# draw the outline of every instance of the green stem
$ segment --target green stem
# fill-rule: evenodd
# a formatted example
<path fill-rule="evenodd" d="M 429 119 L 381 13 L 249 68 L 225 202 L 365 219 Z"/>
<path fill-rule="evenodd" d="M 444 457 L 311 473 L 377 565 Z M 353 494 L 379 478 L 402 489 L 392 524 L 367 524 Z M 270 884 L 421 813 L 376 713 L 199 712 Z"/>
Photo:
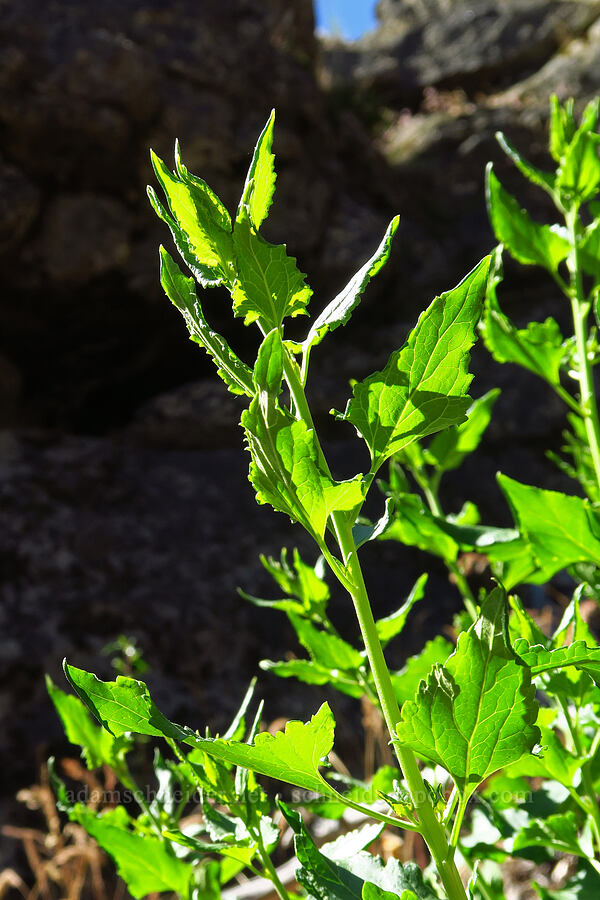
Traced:
<path fill-rule="evenodd" d="M 141 809 L 149 819 L 153 830 L 161 841 L 165 841 L 159 821 L 157 819 L 151 811 L 143 795 L 131 773 L 127 764 L 123 761 L 119 767 L 115 769 L 115 773 L 124 786 L 130 791 Z"/>
<path fill-rule="evenodd" d="M 593 374 L 593 366 L 588 354 L 587 341 L 588 336 L 587 323 L 590 307 L 584 295 L 578 245 L 578 208 L 574 205 L 566 214 L 565 218 L 570 237 L 571 249 L 568 259 L 568 266 L 570 274 L 570 288 L 569 293 L 571 304 L 579 366 L 580 403 L 597 483 L 600 490 L 600 427 Z"/>
<path fill-rule="evenodd" d="M 488 885 L 481 874 L 481 870 L 479 867 L 477 874 L 476 888 L 485 900 L 497 900 L 498 896 Z M 463 856 L 472 869 L 473 867 L 469 859 L 469 853 L 459 844 L 457 849 L 460 849 Z"/>
<path fill-rule="evenodd" d="M 389 672 L 378 636 L 357 553 L 350 527 L 345 519 L 340 525 L 338 536 L 345 562 L 354 584 L 352 595 L 356 613 L 381 705 L 382 712 L 402 771 L 408 785 L 421 827 L 421 832 L 431 852 L 440 876 L 450 900 L 464 900 L 466 896 L 444 829 L 437 818 L 412 750 L 401 745 L 396 735 L 396 726 L 401 717 Z"/>
<path fill-rule="evenodd" d="M 599 852 L 600 854 L 600 811 L 594 786 L 593 781 L 590 775 L 587 764 L 581 766 L 581 775 L 582 783 L 585 793 L 587 802 L 584 807 L 590 816 L 592 821 L 592 828 L 595 840 Z M 567 704 L 562 698 L 558 698 L 558 702 L 568 727 L 576 755 L 581 759 L 585 756 L 577 727 L 573 723 Z"/>
<path fill-rule="evenodd" d="M 287 891 L 280 879 L 270 857 L 265 848 L 261 837 L 257 837 L 258 852 L 263 866 L 264 877 L 268 878 L 272 883 L 276 892 L 281 900 L 289 900 L 289 896 Z M 260 833 L 260 828 L 256 830 Z"/>
<path fill-rule="evenodd" d="M 438 494 L 439 475 L 435 484 L 423 468 L 410 469 L 417 483 L 422 490 L 432 515 L 443 519 L 444 515 Z M 478 615 L 477 602 L 465 576 L 461 571 L 456 561 L 448 559 L 444 559 L 447 568 L 454 578 L 458 589 L 462 596 L 465 607 L 473 622 L 477 620 Z"/>
<path fill-rule="evenodd" d="M 401 745 L 396 735 L 396 726 L 401 717 L 389 671 L 378 636 L 348 516 L 342 513 L 333 513 L 331 518 L 349 581 L 345 585 L 352 598 L 384 718 L 402 771 L 418 815 L 421 833 L 429 848 L 441 879 L 450 900 L 466 900 L 466 894 L 454 860 L 454 854 L 448 844 L 445 830 L 437 818 L 414 754 L 410 749 Z M 297 417 L 303 419 L 309 428 L 315 428 L 299 374 L 298 366 L 286 350 L 284 354 L 284 374 L 289 387 Z M 320 459 L 327 472 L 329 469 L 318 440 L 315 438 Z M 337 566 L 332 570 L 339 577 Z"/>
<path fill-rule="evenodd" d="M 397 817 L 380 812 L 351 799 L 346 795 L 344 795 L 337 791 L 329 784 L 325 782 L 329 791 L 333 791 L 339 799 L 341 803 L 368 817 L 394 827 L 399 827 L 406 830 L 415 831 L 420 833 L 420 829 L 416 824 L 408 822 Z"/>
<path fill-rule="evenodd" d="M 465 813 L 466 811 L 469 798 L 468 796 L 461 796 L 458 808 L 455 817 L 450 839 L 450 845 L 456 849 L 460 836 L 460 832 Z"/>

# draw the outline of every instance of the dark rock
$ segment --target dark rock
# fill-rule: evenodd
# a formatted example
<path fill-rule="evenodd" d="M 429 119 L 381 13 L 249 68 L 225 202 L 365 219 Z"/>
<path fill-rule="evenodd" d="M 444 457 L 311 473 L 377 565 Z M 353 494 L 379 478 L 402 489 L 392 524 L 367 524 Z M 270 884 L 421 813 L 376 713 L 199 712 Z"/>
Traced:
<path fill-rule="evenodd" d="M 348 48 L 339 43 L 332 45 L 325 57 L 331 83 L 339 87 L 351 81 L 355 89 L 394 107 L 413 106 L 422 99 L 424 87 L 433 87 L 446 89 L 460 87 L 469 93 L 505 87 L 537 69 L 566 41 L 584 32 L 600 13 L 600 4 L 584 2 L 548 2 L 544 0 L 516 0 L 499 4 L 493 0 L 448 3 L 438 2 L 386 2 L 380 8 L 381 26 Z"/>
<path fill-rule="evenodd" d="M 18 168 L 0 162 L 0 255 L 3 256 L 20 244 L 38 215 L 40 201 L 39 192 L 33 183 L 27 179 Z"/>
<path fill-rule="evenodd" d="M 349 156 L 360 161 L 370 184 L 384 188 L 368 138 L 347 112 L 331 117 L 315 76 L 317 49 L 312 1 L 208 0 L 200 10 L 193 0 L 179 0 L 168 5 L 153 0 L 83 4 L 70 0 L 0 4 L 0 111 L 4 160 L 0 183 L 7 210 L 0 225 L 0 242 L 11 255 L 11 267 L 4 267 L 0 318 L 1 350 L 12 357 L 24 375 L 21 420 L 99 429 L 129 418 L 137 404 L 153 393 L 202 374 L 203 357 L 191 351 L 179 353 L 181 330 L 175 314 L 166 307 L 157 279 L 157 245 L 169 235 L 148 206 L 144 186 L 154 179 L 148 155 L 150 145 L 171 162 L 175 137 L 180 138 L 186 163 L 205 177 L 232 208 L 237 202 L 254 143 L 272 107 L 277 107 L 278 201 L 265 232 L 273 241 L 287 240 L 307 270 L 317 272 L 315 286 L 330 285 L 347 273 L 347 259 L 325 256 L 336 234 L 329 234 L 330 220 L 354 202 L 364 209 L 363 230 L 377 217 L 370 188 L 355 188 Z M 216 328 L 229 320 L 223 304 L 217 304 Z M 349 253 L 360 252 L 361 230 L 355 226 L 355 243 Z M 46 365 L 49 346 L 60 358 L 57 365 Z M 115 391 L 104 386 L 108 380 L 128 389 Z M 372 236 L 363 231 L 362 240 L 367 244 Z"/>
<path fill-rule="evenodd" d="M 138 446 L 120 440 L 62 437 L 39 432 L 26 435 L 0 432 L 0 526 L 4 535 L 0 552 L 0 712 L 4 721 L 0 736 L 0 795 L 33 776 L 33 748 L 59 742 L 60 729 L 44 690 L 44 672 L 63 685 L 60 661 L 64 656 L 106 678 L 113 674 L 102 648 L 122 634 L 135 637 L 151 669 L 149 680 L 154 699 L 167 715 L 196 727 L 223 728 L 235 711 L 261 657 L 279 658 L 296 643 L 281 614 L 256 609 L 236 595 L 238 585 L 260 596 L 275 596 L 277 589 L 260 567 L 259 551 L 278 556 L 281 546 L 299 546 L 307 561 L 317 558 L 313 544 L 284 517 L 256 504 L 247 476 L 248 457 L 240 447 L 215 451 L 187 451 Z M 382 548 L 367 555 L 366 564 L 377 611 L 386 614 L 406 595 L 424 560 L 417 554 Z M 281 701 L 281 681 L 264 674 L 259 693 L 267 699 L 266 716 L 310 716 L 321 694 L 286 682 L 284 706 Z M 333 588 L 332 613 L 350 639 L 357 640 L 356 626 L 348 615 L 347 598 Z M 327 449 L 336 470 L 356 466 L 355 447 L 339 444 Z M 360 751 L 349 718 L 340 724 L 340 735 L 352 755 Z M 437 610 L 446 609 L 448 618 L 458 599 L 450 587 Z M 413 648 L 408 632 L 393 656 L 397 663 Z M 434 629 L 433 615 L 424 609 L 420 627 Z"/>
<path fill-rule="evenodd" d="M 41 238 L 46 272 L 51 282 L 56 282 L 73 287 L 80 286 L 110 271 L 123 268 L 128 260 L 130 249 L 131 218 L 126 208 L 115 199 L 85 193 L 77 195 L 59 195 L 47 209 Z"/>
<path fill-rule="evenodd" d="M 523 106 L 545 105 L 546 98 L 552 93 L 556 93 L 562 102 L 571 97 L 576 98 L 580 107 L 585 102 L 594 98 L 600 91 L 600 22 L 596 21 L 584 38 L 569 43 L 547 62 L 542 68 L 507 92 L 507 100 Z"/>

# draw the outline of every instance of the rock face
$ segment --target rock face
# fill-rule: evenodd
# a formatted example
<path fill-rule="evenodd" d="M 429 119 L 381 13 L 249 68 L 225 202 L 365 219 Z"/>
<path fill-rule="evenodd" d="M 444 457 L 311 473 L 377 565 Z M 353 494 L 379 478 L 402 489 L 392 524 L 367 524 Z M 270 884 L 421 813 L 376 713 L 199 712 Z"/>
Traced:
<path fill-rule="evenodd" d="M 253 145 L 272 107 L 277 107 L 278 203 L 269 226 L 274 239 L 286 239 L 307 268 L 337 275 L 352 265 L 365 240 L 375 241 L 386 223 L 366 191 L 353 185 L 353 167 L 344 156 L 360 156 L 371 188 L 378 180 L 367 136 L 340 116 L 332 120 L 314 74 L 317 49 L 311 0 L 254 2 L 250 0 L 176 0 L 172 3 L 112 0 L 101 4 L 83 4 L 75 0 L 0 3 L 0 123 L 3 134 L 0 167 L 0 245 L 3 286 L 0 313 L 1 350 L 23 377 L 21 421 L 98 430 L 127 418 L 142 398 L 195 375 L 203 361 L 191 348 L 181 351 L 182 326 L 166 305 L 157 281 L 157 246 L 169 236 L 146 202 L 145 185 L 152 180 L 149 147 L 171 162 L 174 138 L 179 137 L 189 169 L 200 172 L 230 206 L 237 202 Z M 330 247 L 348 215 L 359 225 L 340 249 Z"/>
<path fill-rule="evenodd" d="M 448 2 L 444 0 L 390 0 L 379 6 L 381 26 L 350 48 L 342 46 L 332 47 L 329 56 L 333 85 L 351 80 L 356 90 L 373 95 L 398 108 L 418 103 L 425 88 L 450 89 L 459 86 L 469 93 L 493 90 L 505 87 L 537 69 L 567 41 L 585 32 L 600 12 L 600 3 L 535 0 L 511 0 L 501 3 L 490 0 Z"/>

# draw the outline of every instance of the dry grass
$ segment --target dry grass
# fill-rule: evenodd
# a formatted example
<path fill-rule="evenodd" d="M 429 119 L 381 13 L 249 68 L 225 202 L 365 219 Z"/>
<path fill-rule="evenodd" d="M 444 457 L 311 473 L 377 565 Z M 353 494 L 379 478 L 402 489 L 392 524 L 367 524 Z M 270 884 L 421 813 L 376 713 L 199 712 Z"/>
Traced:
<path fill-rule="evenodd" d="M 21 842 L 31 875 L 30 885 L 13 869 L 8 868 L 0 873 L 0 900 L 8 896 L 18 894 L 26 900 L 78 900 L 84 896 L 94 900 L 121 900 L 126 894 L 123 882 L 115 879 L 112 873 L 104 875 L 103 868 L 108 858 L 81 826 L 74 823 L 62 823 L 57 812 L 54 796 L 49 783 L 48 770 L 43 766 L 39 783 L 17 793 L 17 799 L 30 810 L 38 814 L 41 824 L 37 827 L 4 826 L 1 830 L 2 836 Z M 89 805 L 97 810 L 101 798 L 114 780 L 114 775 L 108 770 L 104 773 L 105 785 L 101 784 L 98 778 L 87 770 L 76 760 L 63 760 L 62 767 L 66 774 L 87 784 L 90 796 Z"/>

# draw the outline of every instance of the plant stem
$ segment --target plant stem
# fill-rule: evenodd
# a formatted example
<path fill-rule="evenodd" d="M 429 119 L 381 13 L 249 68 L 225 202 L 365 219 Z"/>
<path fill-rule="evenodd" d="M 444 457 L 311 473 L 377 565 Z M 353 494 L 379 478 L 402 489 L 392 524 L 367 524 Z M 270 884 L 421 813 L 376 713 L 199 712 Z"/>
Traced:
<path fill-rule="evenodd" d="M 276 892 L 281 900 L 289 900 L 289 896 L 286 889 L 281 881 L 273 864 L 262 842 L 262 838 L 258 837 L 257 840 L 258 850 L 263 867 L 264 877 L 268 878 L 272 883 Z M 261 830 L 257 829 L 258 833 Z"/>
<path fill-rule="evenodd" d="M 564 214 L 570 238 L 571 250 L 567 261 L 570 274 L 570 297 L 579 366 L 580 403 L 597 483 L 600 490 L 600 427 L 593 374 L 593 366 L 588 354 L 587 341 L 587 320 L 591 306 L 584 296 L 578 246 L 578 207 L 574 205 Z"/>
<path fill-rule="evenodd" d="M 458 808 L 455 817 L 450 839 L 450 844 L 453 848 L 457 847 L 460 835 L 460 831 L 463 819 L 466 811 L 469 798 L 468 796 L 461 796 Z"/>
<path fill-rule="evenodd" d="M 397 739 L 396 726 L 400 718 L 400 712 L 383 652 L 378 636 L 355 545 L 347 519 L 336 523 L 338 537 L 345 562 L 354 584 L 352 597 L 384 717 L 400 766 L 406 780 L 421 826 L 421 832 L 431 852 L 440 876 L 450 900 L 464 900 L 466 894 L 447 841 L 445 831 L 437 818 L 412 750 L 402 746 Z"/>
<path fill-rule="evenodd" d="M 352 524 L 345 514 L 333 513 L 331 518 L 348 577 L 346 586 L 352 598 L 384 718 L 403 774 L 408 786 L 419 820 L 421 833 L 430 850 L 442 882 L 450 900 L 467 900 L 465 890 L 455 864 L 453 850 L 449 847 L 445 830 L 438 820 L 412 750 L 401 745 L 396 735 L 396 726 L 401 717 L 389 671 L 378 636 L 352 532 Z M 303 419 L 309 428 L 315 429 L 312 417 L 299 375 L 298 366 L 286 349 L 284 356 L 284 374 L 289 387 L 297 417 Z M 329 469 L 315 431 L 315 438 L 319 455 L 325 470 Z M 332 570 L 339 577 L 337 566 Z"/>
<path fill-rule="evenodd" d="M 597 847 L 600 853 L 600 811 L 595 790 L 594 785 L 586 764 L 581 766 L 581 778 L 587 801 L 585 808 L 590 816 L 592 821 L 592 829 Z M 572 719 L 568 708 L 568 704 L 559 696 L 558 702 L 568 727 L 575 752 L 580 759 L 584 757 L 584 752 L 581 742 L 579 732 Z"/>
<path fill-rule="evenodd" d="M 406 830 L 414 831 L 420 833 L 420 829 L 417 824 L 405 821 L 397 817 L 380 812 L 353 800 L 337 791 L 328 784 L 329 789 L 333 790 L 343 804 L 368 817 L 394 827 L 400 827 Z"/>
<path fill-rule="evenodd" d="M 463 599 L 465 607 L 473 622 L 477 621 L 478 613 L 476 600 L 466 578 L 460 569 L 456 561 L 449 559 L 444 559 L 445 565 L 455 579 L 456 585 Z M 444 514 L 440 503 L 436 484 L 432 482 L 424 468 L 410 468 L 413 476 L 422 490 L 432 515 L 443 518 Z"/>
<path fill-rule="evenodd" d="M 123 760 L 118 768 L 115 768 L 115 773 L 124 786 L 130 791 L 140 808 L 150 821 L 152 829 L 163 843 L 165 840 L 160 823 L 151 811 L 149 805 L 147 804 L 142 791 L 141 791 L 131 773 L 127 763 Z M 167 847 L 171 846 L 167 842 Z"/>

